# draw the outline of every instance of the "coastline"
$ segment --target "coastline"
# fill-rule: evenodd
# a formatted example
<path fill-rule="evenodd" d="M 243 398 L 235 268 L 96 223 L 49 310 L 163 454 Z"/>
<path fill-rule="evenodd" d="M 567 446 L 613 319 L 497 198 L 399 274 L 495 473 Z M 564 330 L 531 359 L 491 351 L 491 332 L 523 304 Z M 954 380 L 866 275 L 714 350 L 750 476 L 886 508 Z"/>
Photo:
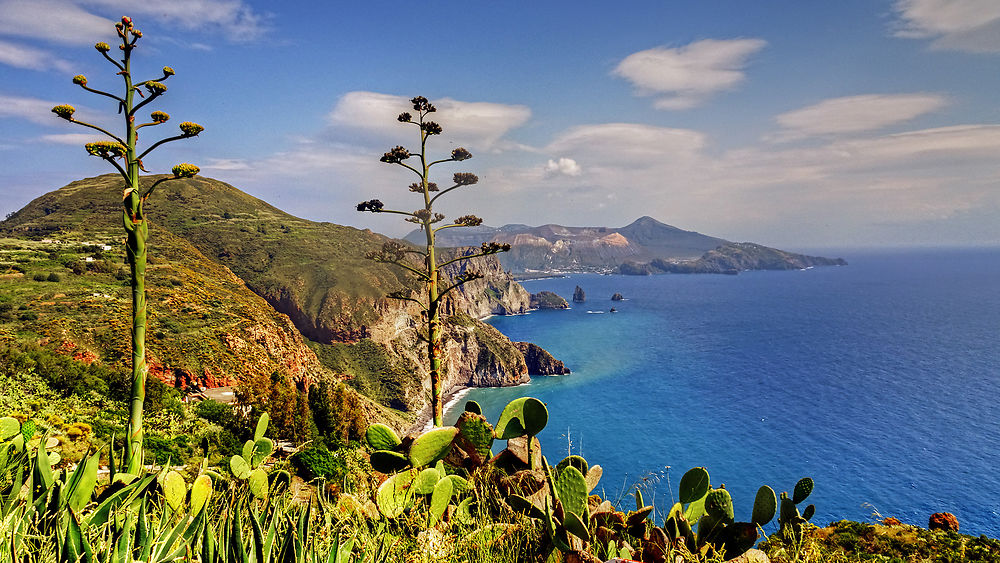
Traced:
<path fill-rule="evenodd" d="M 405 435 L 425 432 L 433 427 L 433 420 L 432 405 L 429 405 L 421 410 L 412 424 L 406 430 Z M 447 411 L 451 407 L 460 400 L 466 396 L 473 387 L 462 385 L 458 385 L 448 390 L 443 397 L 443 411 Z"/>

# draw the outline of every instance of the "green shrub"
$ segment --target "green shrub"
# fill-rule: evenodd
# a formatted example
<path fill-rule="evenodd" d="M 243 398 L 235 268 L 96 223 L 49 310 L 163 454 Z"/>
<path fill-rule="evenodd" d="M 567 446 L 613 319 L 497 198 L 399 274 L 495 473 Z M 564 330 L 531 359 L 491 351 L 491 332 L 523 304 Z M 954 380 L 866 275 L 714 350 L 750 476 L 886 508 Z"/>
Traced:
<path fill-rule="evenodd" d="M 339 481 L 347 474 L 348 468 L 344 460 L 338 457 L 325 448 L 315 447 L 309 447 L 291 456 L 290 460 L 297 473 L 305 479 L 310 479 L 321 477 L 329 481 Z"/>
<path fill-rule="evenodd" d="M 46 281 L 53 282 L 61 282 L 62 280 L 61 276 L 57 273 L 53 272 L 47 276 Z"/>
<path fill-rule="evenodd" d="M 209 399 L 196 404 L 194 410 L 197 416 L 224 428 L 228 428 L 232 426 L 234 422 L 233 410 L 231 406 L 225 403 L 221 403 L 211 399 Z"/>
<path fill-rule="evenodd" d="M 40 272 L 35 274 L 34 273 L 33 280 L 36 281 L 46 281 L 48 276 L 45 274 Z"/>

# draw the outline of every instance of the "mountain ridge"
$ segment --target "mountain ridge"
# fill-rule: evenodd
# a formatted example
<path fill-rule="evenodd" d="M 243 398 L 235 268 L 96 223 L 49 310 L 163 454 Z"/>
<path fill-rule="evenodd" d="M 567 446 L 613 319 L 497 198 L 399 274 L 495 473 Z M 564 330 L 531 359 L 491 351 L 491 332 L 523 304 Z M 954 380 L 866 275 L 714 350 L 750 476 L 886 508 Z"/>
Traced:
<path fill-rule="evenodd" d="M 512 246 L 511 251 L 498 257 L 502 265 L 517 274 L 594 272 L 632 274 L 671 273 L 732 273 L 745 270 L 766 269 L 790 269 L 821 265 L 847 265 L 844 260 L 809 256 L 782 251 L 754 243 L 738 243 L 669 225 L 648 216 L 643 216 L 623 227 L 577 227 L 549 224 L 533 227 L 521 224 L 511 224 L 498 227 L 483 226 L 464 232 L 440 232 L 437 240 L 441 246 L 467 246 L 487 242 L 507 243 Z M 424 236 L 417 230 L 407 234 L 405 240 L 413 242 Z"/>

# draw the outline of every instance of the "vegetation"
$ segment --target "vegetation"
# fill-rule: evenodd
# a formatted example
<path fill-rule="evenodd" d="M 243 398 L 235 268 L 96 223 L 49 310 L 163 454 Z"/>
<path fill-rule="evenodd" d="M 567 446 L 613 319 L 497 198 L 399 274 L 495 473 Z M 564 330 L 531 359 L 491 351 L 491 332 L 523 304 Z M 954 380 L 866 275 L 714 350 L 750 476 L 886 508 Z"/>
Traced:
<path fill-rule="evenodd" d="M 423 284 L 426 291 L 426 300 L 414 298 L 407 292 L 393 292 L 389 297 L 414 302 L 420 306 L 425 316 L 426 331 L 422 338 L 427 344 L 433 418 L 434 426 L 441 426 L 443 413 L 441 374 L 442 351 L 441 344 L 442 332 L 440 306 L 446 294 L 469 281 L 483 277 L 481 273 L 469 268 L 451 280 L 451 285 L 442 288 L 440 270 L 448 265 L 510 250 L 510 244 L 483 243 L 480 252 L 438 261 L 435 234 L 444 229 L 459 227 L 474 227 L 482 224 L 482 220 L 474 215 L 463 215 L 452 222 L 437 226 L 433 226 L 445 220 L 445 215 L 433 211 L 433 204 L 443 195 L 456 189 L 478 183 L 478 177 L 470 173 L 454 173 L 452 186 L 441 190 L 436 183 L 430 181 L 431 167 L 442 163 L 463 161 L 472 157 L 471 153 L 462 147 L 453 150 L 449 158 L 434 160 L 428 155 L 426 145 L 429 138 L 442 133 L 442 126 L 426 118 L 437 109 L 425 97 L 419 96 L 411 100 L 413 110 L 417 112 L 416 119 L 407 111 L 398 116 L 398 122 L 416 125 L 419 129 L 420 153 L 412 153 L 400 145 L 382 155 L 381 162 L 398 165 L 416 174 L 420 181 L 409 184 L 409 191 L 422 196 L 422 206 L 413 212 L 386 209 L 380 200 L 375 199 L 357 204 L 358 211 L 399 214 L 406 217 L 406 221 L 417 224 L 425 235 L 424 250 L 417 250 L 396 241 L 388 241 L 378 250 L 368 255 L 374 261 L 394 264 L 410 272 Z M 423 265 L 415 265 L 408 259 L 409 255 L 420 256 L 423 261 Z M 419 167 L 404 162 L 414 156 L 419 158 Z"/>
<path fill-rule="evenodd" d="M 173 167 L 173 178 L 160 178 L 147 187 L 140 186 L 140 170 L 144 170 L 142 159 L 153 150 L 166 143 L 196 136 L 205 128 L 195 123 L 187 122 L 180 123 L 180 134 L 157 141 L 140 153 L 137 149 L 138 129 L 164 124 L 170 116 L 162 111 L 152 111 L 149 122 L 136 124 L 137 112 L 167 91 L 163 82 L 175 74 L 171 67 L 162 67 L 162 78 L 138 81 L 132 77 L 131 56 L 142 33 L 134 27 L 129 17 L 124 17 L 116 26 L 123 58 L 119 61 L 109 56 L 110 46 L 100 41 L 94 48 L 117 69 L 124 82 L 124 92 L 122 96 L 89 87 L 87 78 L 82 75 L 75 76 L 72 81 L 85 90 L 115 100 L 124 122 L 124 136 L 119 136 L 103 128 L 74 118 L 75 109 L 68 105 L 59 105 L 51 109 L 57 116 L 70 122 L 96 130 L 112 140 L 86 143 L 87 152 L 108 162 L 119 172 L 125 183 L 123 195 L 123 223 L 126 233 L 126 260 L 131 272 L 132 306 L 132 378 L 130 398 L 130 412 L 126 453 L 128 474 L 139 474 L 142 465 L 143 421 L 142 413 L 148 369 L 145 356 L 146 306 L 145 279 L 147 256 L 148 223 L 145 214 L 144 203 L 159 184 L 172 179 L 192 177 L 199 172 L 198 167 L 185 163 Z M 50 274 L 49 281 L 59 281 L 57 274 Z M 136 104 L 135 97 L 137 93 L 144 99 Z M 148 97 L 141 91 L 144 87 L 148 93 Z"/>

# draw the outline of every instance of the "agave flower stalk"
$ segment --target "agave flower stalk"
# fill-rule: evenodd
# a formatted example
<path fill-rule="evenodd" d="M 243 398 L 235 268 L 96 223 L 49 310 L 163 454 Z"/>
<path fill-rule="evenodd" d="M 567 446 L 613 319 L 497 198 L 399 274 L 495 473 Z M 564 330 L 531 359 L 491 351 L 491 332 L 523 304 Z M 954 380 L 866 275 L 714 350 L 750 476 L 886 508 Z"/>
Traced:
<path fill-rule="evenodd" d="M 441 369 L 443 353 L 441 342 L 442 333 L 440 311 L 442 300 L 447 293 L 469 281 L 484 277 L 481 273 L 470 269 L 453 279 L 447 287 L 441 287 L 440 269 L 451 264 L 510 250 L 510 244 L 482 243 L 480 251 L 439 262 L 435 244 L 435 233 L 448 228 L 479 226 L 483 220 L 473 215 L 465 215 L 439 226 L 446 216 L 433 210 L 434 203 L 442 196 L 456 189 L 478 183 L 478 177 L 471 173 L 454 173 L 452 186 L 442 189 L 429 180 L 432 167 L 443 163 L 463 161 L 473 157 L 465 148 L 455 148 L 447 159 L 431 160 L 427 157 L 426 143 L 431 136 L 441 134 L 442 126 L 426 118 L 437 110 L 425 97 L 419 96 L 410 100 L 417 117 L 405 111 L 397 117 L 399 122 L 414 125 L 419 129 L 420 151 L 414 154 L 402 146 L 395 147 L 381 157 L 382 162 L 398 165 L 414 173 L 420 180 L 409 185 L 409 191 L 421 195 L 423 206 L 412 212 L 386 209 L 380 200 L 375 199 L 357 204 L 357 210 L 378 213 L 390 213 L 404 215 L 406 221 L 417 224 L 425 234 L 426 243 L 422 251 L 390 240 L 378 251 L 370 253 L 368 257 L 376 261 L 395 264 L 413 273 L 426 288 L 426 301 L 411 297 L 405 292 L 392 293 L 389 297 L 417 303 L 423 311 L 426 325 L 426 336 L 420 336 L 426 341 L 430 376 L 433 424 L 441 427 L 443 423 Z M 423 267 L 416 266 L 407 260 L 409 253 L 423 258 Z M 406 162 L 413 157 L 419 157 L 419 165 L 412 165 Z"/>
<path fill-rule="evenodd" d="M 115 25 L 121 44 L 122 57 L 119 61 L 109 55 L 110 46 L 100 41 L 94 48 L 116 68 L 124 83 L 123 96 L 92 88 L 84 75 L 76 75 L 72 81 L 88 92 L 113 99 L 124 122 L 124 135 L 119 136 L 102 127 L 73 118 L 76 109 L 68 105 L 55 106 L 52 110 L 57 116 L 70 122 L 98 131 L 111 140 L 101 140 L 85 144 L 87 152 L 110 163 L 124 179 L 123 203 L 123 224 L 126 234 L 126 259 L 131 272 L 132 308 L 132 381 L 130 397 L 130 414 L 126 447 L 126 472 L 135 475 L 142 470 L 143 426 L 142 410 L 145 396 L 145 385 L 148 369 L 145 358 L 146 300 L 144 284 L 147 254 L 148 225 L 143 205 L 159 184 L 167 181 L 195 176 L 199 171 L 197 166 L 185 163 L 172 167 L 173 176 L 158 179 L 146 188 L 141 187 L 139 174 L 146 171 L 141 159 L 163 144 L 196 136 L 203 130 L 203 126 L 190 122 L 179 123 L 180 133 L 160 139 L 141 152 L 137 147 L 139 129 L 161 125 L 171 118 L 163 111 L 152 111 L 149 122 L 137 123 L 137 112 L 167 92 L 165 81 L 175 74 L 171 67 L 163 67 L 161 76 L 155 80 L 135 81 L 132 76 L 131 55 L 142 35 L 127 16 Z M 136 93 L 142 101 L 135 100 Z"/>

